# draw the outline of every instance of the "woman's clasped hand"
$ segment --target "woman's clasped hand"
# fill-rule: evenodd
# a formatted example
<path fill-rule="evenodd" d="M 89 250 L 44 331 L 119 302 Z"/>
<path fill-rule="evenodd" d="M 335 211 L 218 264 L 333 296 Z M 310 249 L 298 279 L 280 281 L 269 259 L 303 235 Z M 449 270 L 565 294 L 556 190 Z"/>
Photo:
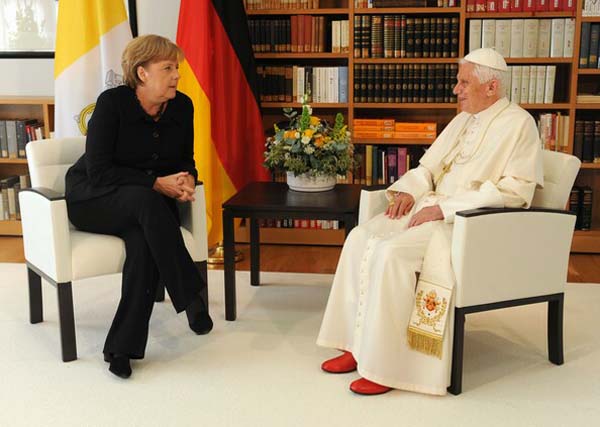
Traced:
<path fill-rule="evenodd" d="M 169 197 L 176 199 L 181 202 L 194 201 L 195 187 L 195 180 L 193 176 L 187 172 L 180 172 L 178 173 L 156 178 L 153 189 Z"/>

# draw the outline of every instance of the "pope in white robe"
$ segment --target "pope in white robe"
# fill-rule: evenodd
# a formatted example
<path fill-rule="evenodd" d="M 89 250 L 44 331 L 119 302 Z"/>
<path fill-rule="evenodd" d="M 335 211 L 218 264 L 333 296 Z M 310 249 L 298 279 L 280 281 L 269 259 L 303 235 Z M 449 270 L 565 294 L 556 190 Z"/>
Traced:
<path fill-rule="evenodd" d="M 536 186 L 543 186 L 541 151 L 536 124 L 532 116 L 504 96 L 504 84 L 508 68 L 502 56 L 492 49 L 483 48 L 472 52 L 460 61 L 455 90 L 461 112 L 446 127 L 422 158 L 418 167 L 408 172 L 387 189 L 386 195 L 390 203 L 386 212 L 353 229 L 343 247 L 317 342 L 321 346 L 342 350 L 344 354 L 322 363 L 323 370 L 334 373 L 352 372 L 357 369 L 361 377 L 351 383 L 350 390 L 360 394 L 381 394 L 394 388 L 437 395 L 444 395 L 450 380 L 453 303 L 449 308 L 441 359 L 412 349 L 407 342 L 407 328 L 415 302 L 415 289 L 418 272 L 422 272 L 423 260 L 434 230 L 440 230 L 450 237 L 456 211 L 486 207 L 529 208 Z"/>

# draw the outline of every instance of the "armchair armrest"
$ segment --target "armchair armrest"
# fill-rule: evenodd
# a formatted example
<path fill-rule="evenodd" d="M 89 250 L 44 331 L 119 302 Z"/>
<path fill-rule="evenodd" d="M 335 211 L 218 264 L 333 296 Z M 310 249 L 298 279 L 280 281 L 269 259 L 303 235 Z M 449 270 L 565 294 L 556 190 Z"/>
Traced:
<path fill-rule="evenodd" d="M 23 238 L 25 257 L 28 262 L 36 267 L 58 283 L 69 282 L 72 276 L 71 255 L 71 245 L 69 229 L 69 224 L 65 199 L 61 194 L 46 188 L 37 187 L 24 189 L 19 192 L 19 199 L 23 232 Z"/>
<path fill-rule="evenodd" d="M 197 182 L 195 189 L 195 201 L 190 203 L 182 203 L 178 205 L 180 213 L 181 226 L 190 232 L 194 239 L 194 249 L 191 254 L 194 261 L 203 261 L 207 260 L 208 256 L 207 229 L 206 222 L 206 205 L 204 187 L 202 182 Z"/>
<path fill-rule="evenodd" d="M 388 205 L 388 201 L 385 195 L 385 190 L 368 191 L 363 189 L 361 192 L 359 207 L 358 224 L 363 224 L 378 214 L 383 213 L 386 209 Z"/>
<path fill-rule="evenodd" d="M 484 209 L 457 212 L 453 230 L 452 247 L 452 261 L 457 283 L 456 288 L 456 306 L 461 307 L 563 292 L 566 281 L 569 254 L 576 216 L 568 211 L 545 209 Z"/>

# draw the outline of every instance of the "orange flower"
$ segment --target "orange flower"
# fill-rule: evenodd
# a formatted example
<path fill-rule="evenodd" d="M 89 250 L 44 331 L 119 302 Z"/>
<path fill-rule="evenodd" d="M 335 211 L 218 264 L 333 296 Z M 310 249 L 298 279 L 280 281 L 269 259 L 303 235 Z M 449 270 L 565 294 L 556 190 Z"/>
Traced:
<path fill-rule="evenodd" d="M 316 147 L 321 148 L 324 144 L 324 139 L 322 137 L 318 137 L 320 138 L 315 139 L 314 144 Z"/>
<path fill-rule="evenodd" d="M 313 129 L 306 129 L 304 132 L 304 136 L 306 136 L 310 138 L 312 137 L 315 132 Z"/>
<path fill-rule="evenodd" d="M 316 126 L 320 123 L 320 119 L 318 117 L 312 116 L 310 118 L 310 125 L 312 126 Z"/>

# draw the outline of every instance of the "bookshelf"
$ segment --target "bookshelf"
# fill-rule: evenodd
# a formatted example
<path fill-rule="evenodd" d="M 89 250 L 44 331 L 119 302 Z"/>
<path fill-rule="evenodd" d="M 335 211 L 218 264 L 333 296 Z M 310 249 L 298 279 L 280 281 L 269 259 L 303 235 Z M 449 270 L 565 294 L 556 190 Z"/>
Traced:
<path fill-rule="evenodd" d="M 457 57 L 428 58 L 359 58 L 354 55 L 355 17 L 366 15 L 405 15 L 415 17 L 458 17 L 458 57 L 463 57 L 469 52 L 469 21 L 475 19 L 541 19 L 572 18 L 576 21 L 572 57 L 511 57 L 506 59 L 509 66 L 520 65 L 554 65 L 557 70 L 554 103 L 526 103 L 520 105 L 537 118 L 541 113 L 558 111 L 569 116 L 567 152 L 573 152 L 575 120 L 581 118 L 588 119 L 597 117 L 600 104 L 583 104 L 577 102 L 577 95 L 582 87 L 599 82 L 600 70 L 579 68 L 578 64 L 582 22 L 600 22 L 600 17 L 582 16 L 582 1 L 575 2 L 575 11 L 561 11 L 485 12 L 467 12 L 467 0 L 460 0 L 458 7 L 430 7 L 356 8 L 354 0 L 321 0 L 319 9 L 265 9 L 248 11 L 249 19 L 272 18 L 284 19 L 293 15 L 305 15 L 326 16 L 326 22 L 336 19 L 347 19 L 349 28 L 349 53 L 260 53 L 255 55 L 258 65 L 348 66 L 348 103 L 310 103 L 317 115 L 330 119 L 338 112 L 342 112 L 347 122 L 351 124 L 354 118 L 394 118 L 398 121 L 436 121 L 438 135 L 458 112 L 457 103 L 388 103 L 354 102 L 355 65 L 406 64 L 456 64 Z M 577 185 L 588 185 L 595 190 L 591 231 L 575 231 L 571 251 L 600 253 L 600 164 L 584 163 L 577 179 Z M 321 244 L 343 244 L 343 234 L 339 241 L 331 237 L 336 230 L 260 229 L 265 240 L 274 243 Z M 300 102 L 262 102 L 264 129 L 270 129 L 274 123 L 285 120 L 280 108 L 287 107 L 300 108 Z M 383 145 L 428 145 L 433 141 L 417 141 L 411 142 L 395 140 L 353 139 L 355 146 L 372 144 Z M 248 234 L 243 225 L 235 238 Z"/>
<path fill-rule="evenodd" d="M 50 97 L 4 97 L 0 96 L 0 120 L 25 119 L 35 119 L 44 125 L 44 137 L 49 138 L 49 132 L 53 131 L 54 121 L 54 100 Z M 0 179 L 13 175 L 22 175 L 27 173 L 27 160 L 22 158 L 0 158 Z M 21 224 L 20 220 L 0 220 L 0 236 L 18 236 L 22 235 Z"/>

